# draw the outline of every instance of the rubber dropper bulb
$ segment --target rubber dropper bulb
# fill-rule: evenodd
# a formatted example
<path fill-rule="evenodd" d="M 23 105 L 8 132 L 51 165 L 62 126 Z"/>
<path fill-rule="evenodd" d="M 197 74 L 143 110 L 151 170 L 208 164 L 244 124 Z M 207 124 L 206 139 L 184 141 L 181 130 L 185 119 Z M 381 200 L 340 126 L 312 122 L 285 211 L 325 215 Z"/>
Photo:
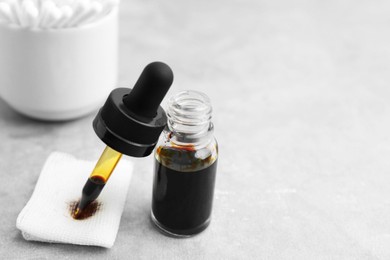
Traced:
<path fill-rule="evenodd" d="M 123 103 L 130 111 L 136 115 L 147 118 L 153 118 L 156 116 L 157 110 L 159 106 L 170 87 L 173 81 L 173 73 L 169 66 L 162 62 L 153 62 L 146 66 L 140 76 L 131 92 L 123 98 Z"/>

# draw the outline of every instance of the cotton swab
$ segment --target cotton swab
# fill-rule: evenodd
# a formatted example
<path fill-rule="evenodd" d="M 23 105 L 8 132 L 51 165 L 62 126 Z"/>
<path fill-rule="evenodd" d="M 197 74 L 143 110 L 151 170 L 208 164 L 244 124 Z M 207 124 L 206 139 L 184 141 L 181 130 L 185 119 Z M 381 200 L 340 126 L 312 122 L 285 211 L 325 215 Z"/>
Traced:
<path fill-rule="evenodd" d="M 50 6 L 50 11 L 48 17 L 47 21 L 46 19 L 46 23 L 44 27 L 45 28 L 51 28 L 53 24 L 57 22 L 61 18 L 62 14 L 61 10 L 56 6 L 54 4 L 51 8 Z"/>
<path fill-rule="evenodd" d="M 16 0 L 8 0 L 8 3 L 10 7 L 17 25 L 23 26 L 25 24 L 22 16 L 23 16 L 20 9 L 20 5 L 18 1 Z"/>
<path fill-rule="evenodd" d="M 0 3 L 0 14 L 1 20 L 5 21 L 7 23 L 12 23 L 16 22 L 14 20 L 10 6 L 6 3 Z"/>
<path fill-rule="evenodd" d="M 62 15 L 60 19 L 58 20 L 53 24 L 52 23 L 52 27 L 57 28 L 65 27 L 63 26 L 73 15 L 73 10 L 68 6 L 63 6 L 59 8 L 62 13 Z"/>
<path fill-rule="evenodd" d="M 90 6 L 89 1 L 85 0 L 80 0 L 73 5 L 74 11 L 73 17 L 71 18 L 70 18 L 69 22 L 64 25 L 67 27 L 72 27 L 76 25 L 78 20 L 84 15 L 87 13 L 90 8 Z"/>
<path fill-rule="evenodd" d="M 115 8 L 115 6 L 118 6 L 120 1 L 118 0 L 107 0 L 103 2 L 102 3 L 103 8 L 101 12 L 101 13 L 96 16 L 97 17 L 92 20 L 97 20 L 105 16 L 112 11 L 113 8 Z"/>
<path fill-rule="evenodd" d="M 54 5 L 55 4 L 51 1 L 44 1 L 41 6 L 41 14 L 39 23 L 39 27 L 44 28 L 45 28 L 47 23 L 50 18 L 51 14 L 52 11 L 51 11 Z"/>
<path fill-rule="evenodd" d="M 76 23 L 80 26 L 86 23 L 90 20 L 97 16 L 98 14 L 102 12 L 103 8 L 102 4 L 101 4 L 97 2 L 92 2 L 88 11 L 81 17 L 80 17 Z"/>
<path fill-rule="evenodd" d="M 39 14 L 38 10 L 34 4 L 32 0 L 25 0 L 22 4 L 22 12 L 25 17 L 26 17 L 27 27 L 33 28 L 36 27 L 37 23 L 37 19 Z"/>
<path fill-rule="evenodd" d="M 26 28 L 40 28 L 42 29 L 57 28 L 78 27 L 93 22 L 102 18 L 111 12 L 115 8 L 119 5 L 119 0 L 0 0 L 0 24 L 12 24 Z"/>

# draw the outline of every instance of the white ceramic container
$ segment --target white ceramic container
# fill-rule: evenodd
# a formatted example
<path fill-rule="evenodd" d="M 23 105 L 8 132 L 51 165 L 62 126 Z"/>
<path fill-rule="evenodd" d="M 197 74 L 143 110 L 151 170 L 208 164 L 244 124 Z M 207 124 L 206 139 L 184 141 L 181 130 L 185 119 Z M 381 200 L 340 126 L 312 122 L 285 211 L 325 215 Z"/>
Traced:
<path fill-rule="evenodd" d="M 0 25 L 0 97 L 4 100 L 13 108 L 24 115 L 41 120 L 67 120 L 76 118 L 92 112 L 102 105 L 110 92 L 117 83 L 118 49 L 118 12 L 115 8 L 107 16 L 94 22 L 80 27 L 57 29 L 26 29 L 14 26 Z"/>

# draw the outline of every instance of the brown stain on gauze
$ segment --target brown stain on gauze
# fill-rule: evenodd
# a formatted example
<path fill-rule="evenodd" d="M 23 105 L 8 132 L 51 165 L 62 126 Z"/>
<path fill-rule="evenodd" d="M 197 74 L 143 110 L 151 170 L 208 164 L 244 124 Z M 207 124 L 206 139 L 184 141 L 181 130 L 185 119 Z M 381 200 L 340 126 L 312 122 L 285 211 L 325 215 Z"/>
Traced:
<path fill-rule="evenodd" d="M 102 203 L 98 202 L 99 201 L 94 201 L 91 203 L 83 210 L 76 215 L 75 212 L 78 206 L 79 202 L 78 199 L 77 201 L 73 201 L 69 203 L 69 212 L 73 219 L 78 220 L 83 220 L 93 216 L 94 215 L 100 210 Z"/>

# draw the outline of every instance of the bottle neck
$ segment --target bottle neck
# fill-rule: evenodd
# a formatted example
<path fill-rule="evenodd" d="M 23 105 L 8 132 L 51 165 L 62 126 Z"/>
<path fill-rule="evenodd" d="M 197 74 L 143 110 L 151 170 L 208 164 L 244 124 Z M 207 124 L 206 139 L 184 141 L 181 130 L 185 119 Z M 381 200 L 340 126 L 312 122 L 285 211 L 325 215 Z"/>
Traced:
<path fill-rule="evenodd" d="M 171 141 L 178 145 L 189 145 L 200 146 L 209 143 L 213 138 L 213 125 L 211 121 L 212 115 L 212 107 L 209 98 L 203 93 L 196 91 L 184 91 L 172 97 L 168 102 L 168 107 L 167 111 L 168 121 L 169 137 Z"/>

